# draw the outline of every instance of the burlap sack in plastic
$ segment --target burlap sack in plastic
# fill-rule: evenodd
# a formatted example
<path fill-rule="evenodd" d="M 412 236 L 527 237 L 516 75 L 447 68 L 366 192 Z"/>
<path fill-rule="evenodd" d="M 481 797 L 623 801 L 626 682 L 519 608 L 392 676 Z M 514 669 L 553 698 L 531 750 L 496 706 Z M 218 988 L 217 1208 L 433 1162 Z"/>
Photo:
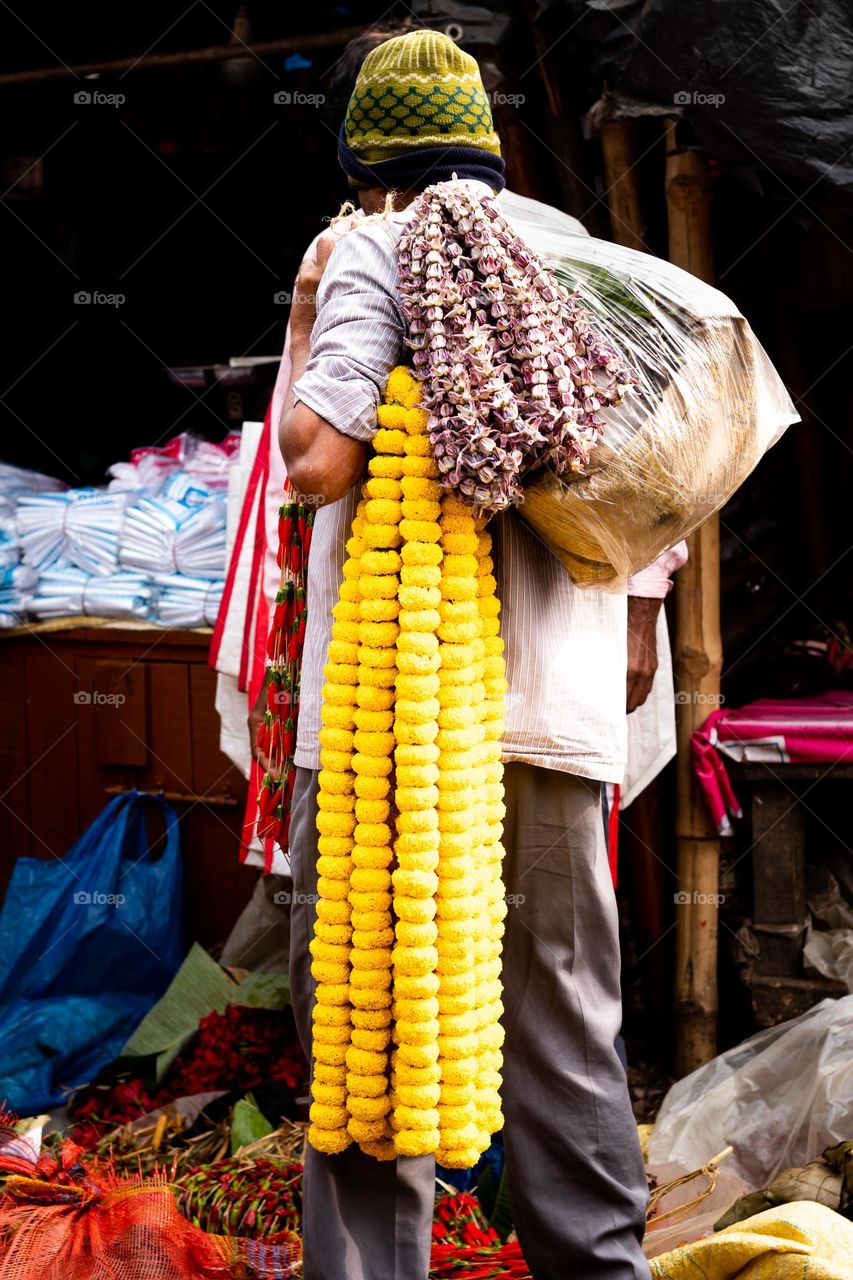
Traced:
<path fill-rule="evenodd" d="M 500 205 L 513 227 L 596 316 L 598 328 L 635 369 L 639 384 L 618 409 L 601 413 L 607 424 L 585 475 L 566 481 L 544 472 L 530 482 L 519 513 L 564 563 L 577 585 L 624 591 L 626 579 L 690 533 L 729 498 L 798 415 L 784 385 L 744 317 L 724 294 L 665 261 L 615 244 L 571 233 L 559 213 L 549 220 L 539 205 L 535 217 L 507 192 Z"/>

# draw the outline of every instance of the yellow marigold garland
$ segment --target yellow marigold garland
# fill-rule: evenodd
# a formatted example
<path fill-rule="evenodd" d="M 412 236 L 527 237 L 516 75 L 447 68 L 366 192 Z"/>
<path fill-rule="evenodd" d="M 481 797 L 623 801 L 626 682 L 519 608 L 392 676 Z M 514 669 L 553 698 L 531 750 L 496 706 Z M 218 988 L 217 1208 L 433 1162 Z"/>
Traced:
<path fill-rule="evenodd" d="M 501 1127 L 501 942 L 506 909 L 501 879 L 503 795 L 500 749 L 505 681 L 490 537 L 471 509 L 439 487 L 418 383 L 404 366 L 390 373 L 366 482 L 352 529 L 324 675 L 318 810 L 319 862 L 317 922 L 311 948 L 315 981 L 313 1097 L 309 1140 L 321 1153 L 338 1153 L 353 1142 L 378 1159 L 431 1154 L 448 1167 L 470 1167 Z"/>

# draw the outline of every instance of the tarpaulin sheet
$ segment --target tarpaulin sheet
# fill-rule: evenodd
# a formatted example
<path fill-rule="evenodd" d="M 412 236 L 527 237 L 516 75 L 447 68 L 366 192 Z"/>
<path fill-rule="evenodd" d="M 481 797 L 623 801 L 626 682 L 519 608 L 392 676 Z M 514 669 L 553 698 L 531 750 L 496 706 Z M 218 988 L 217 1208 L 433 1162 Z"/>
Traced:
<path fill-rule="evenodd" d="M 760 181 L 764 165 L 780 175 L 813 183 L 820 179 L 853 197 L 853 11 L 848 0 L 821 0 L 813 5 L 784 0 L 718 0 L 713 4 L 682 0 L 543 0 L 540 20 L 569 88 L 582 75 L 592 97 L 606 85 L 607 97 L 628 114 L 681 113 L 713 156 L 727 163 L 752 166 Z"/>

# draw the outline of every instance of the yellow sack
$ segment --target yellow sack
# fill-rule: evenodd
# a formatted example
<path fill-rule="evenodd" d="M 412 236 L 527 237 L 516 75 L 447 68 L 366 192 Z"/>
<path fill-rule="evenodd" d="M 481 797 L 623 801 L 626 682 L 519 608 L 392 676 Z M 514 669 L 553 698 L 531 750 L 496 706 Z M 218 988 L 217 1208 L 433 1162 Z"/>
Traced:
<path fill-rule="evenodd" d="M 801 1201 L 771 1209 L 705 1238 L 652 1259 L 650 1265 L 653 1280 L 850 1280 L 853 1275 L 853 1224 L 833 1210 L 810 1201 Z"/>

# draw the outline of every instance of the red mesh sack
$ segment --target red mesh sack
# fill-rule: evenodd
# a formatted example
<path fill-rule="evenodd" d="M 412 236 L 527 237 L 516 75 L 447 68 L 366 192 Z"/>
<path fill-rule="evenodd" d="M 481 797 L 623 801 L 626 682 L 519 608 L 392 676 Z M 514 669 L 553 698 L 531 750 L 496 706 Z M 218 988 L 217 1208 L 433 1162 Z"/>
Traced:
<path fill-rule="evenodd" d="M 0 1280 L 269 1280 L 301 1274 L 301 1244 L 296 1233 L 283 1233 L 262 1243 L 233 1237 L 208 1235 L 182 1217 L 165 1174 L 146 1178 L 121 1178 L 107 1167 L 80 1163 L 81 1149 L 71 1142 L 65 1142 L 59 1159 L 43 1155 L 29 1176 L 8 1176 L 0 1208 Z"/>

